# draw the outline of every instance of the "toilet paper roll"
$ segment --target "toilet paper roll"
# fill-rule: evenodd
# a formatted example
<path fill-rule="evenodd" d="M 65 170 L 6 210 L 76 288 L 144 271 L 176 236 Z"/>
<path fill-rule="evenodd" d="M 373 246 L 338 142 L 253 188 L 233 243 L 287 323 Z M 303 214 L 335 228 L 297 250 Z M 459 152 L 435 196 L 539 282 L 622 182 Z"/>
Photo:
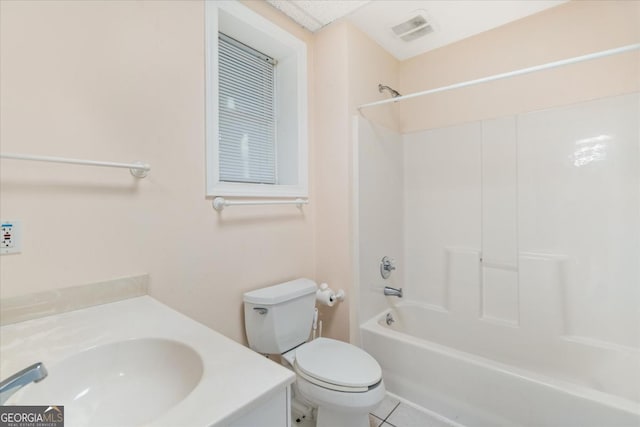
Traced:
<path fill-rule="evenodd" d="M 325 305 L 331 307 L 335 304 L 335 296 L 332 290 L 328 289 L 321 290 L 319 289 L 316 293 L 316 301 L 320 304 Z"/>

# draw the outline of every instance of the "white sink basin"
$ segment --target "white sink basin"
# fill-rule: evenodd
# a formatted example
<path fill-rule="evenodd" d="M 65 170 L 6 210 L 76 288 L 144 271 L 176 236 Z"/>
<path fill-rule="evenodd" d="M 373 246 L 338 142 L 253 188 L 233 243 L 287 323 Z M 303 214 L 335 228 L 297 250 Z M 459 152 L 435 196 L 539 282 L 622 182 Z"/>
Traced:
<path fill-rule="evenodd" d="M 65 405 L 65 420 L 67 426 L 137 426 L 153 421 L 184 399 L 199 383 L 203 374 L 203 364 L 199 355 L 189 346 L 167 339 L 143 338 L 112 343 L 92 348 L 71 356 L 52 366 L 45 366 L 50 374 L 42 381 L 28 386 L 13 396 L 6 404 L 27 405 Z"/>
<path fill-rule="evenodd" d="M 143 296 L 7 325 L 0 326 L 0 380 L 36 362 L 43 362 L 50 375 L 39 383 L 28 385 L 9 399 L 8 404 L 65 405 L 65 427 L 103 426 L 116 427 L 179 427 L 228 426 L 262 408 L 266 401 L 281 393 L 296 380 L 294 373 L 234 341 L 171 309 L 148 296 Z M 243 425 L 261 425 L 261 422 L 248 423 Z"/>

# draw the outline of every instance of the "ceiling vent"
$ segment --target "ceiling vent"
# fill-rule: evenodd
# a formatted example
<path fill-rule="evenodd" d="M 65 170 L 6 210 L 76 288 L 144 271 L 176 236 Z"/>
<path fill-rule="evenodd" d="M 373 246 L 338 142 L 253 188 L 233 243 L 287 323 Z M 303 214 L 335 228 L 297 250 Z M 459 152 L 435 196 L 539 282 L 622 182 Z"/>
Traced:
<path fill-rule="evenodd" d="M 407 42 L 417 39 L 433 32 L 435 32 L 433 26 L 428 22 L 426 18 L 421 12 L 417 12 L 413 17 L 401 23 L 396 25 L 391 28 L 394 34 L 403 40 Z"/>

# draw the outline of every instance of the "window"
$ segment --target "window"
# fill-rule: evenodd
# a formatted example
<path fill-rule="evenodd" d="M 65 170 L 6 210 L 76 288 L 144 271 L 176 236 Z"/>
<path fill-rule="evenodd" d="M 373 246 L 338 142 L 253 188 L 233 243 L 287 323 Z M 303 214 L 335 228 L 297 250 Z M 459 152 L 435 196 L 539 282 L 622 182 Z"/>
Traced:
<path fill-rule="evenodd" d="M 220 181 L 229 182 L 241 182 L 265 184 L 276 184 L 275 146 L 275 125 L 274 72 L 275 60 L 219 32 L 219 155 Z"/>
<path fill-rule="evenodd" d="M 236 1 L 206 1 L 207 27 L 207 91 L 206 95 L 207 153 L 207 196 L 232 196 L 303 197 L 308 195 L 307 175 L 306 72 L 306 47 L 304 43 Z"/>

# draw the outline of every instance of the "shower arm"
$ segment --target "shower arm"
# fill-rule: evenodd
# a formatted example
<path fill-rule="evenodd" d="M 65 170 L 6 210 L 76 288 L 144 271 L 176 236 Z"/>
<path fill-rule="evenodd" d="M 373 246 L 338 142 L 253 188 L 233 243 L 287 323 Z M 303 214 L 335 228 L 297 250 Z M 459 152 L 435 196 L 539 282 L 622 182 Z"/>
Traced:
<path fill-rule="evenodd" d="M 391 94 L 392 98 L 400 97 L 401 95 L 399 92 L 392 88 L 386 85 L 378 84 L 378 89 L 380 93 L 383 93 L 385 91 L 389 92 Z"/>

